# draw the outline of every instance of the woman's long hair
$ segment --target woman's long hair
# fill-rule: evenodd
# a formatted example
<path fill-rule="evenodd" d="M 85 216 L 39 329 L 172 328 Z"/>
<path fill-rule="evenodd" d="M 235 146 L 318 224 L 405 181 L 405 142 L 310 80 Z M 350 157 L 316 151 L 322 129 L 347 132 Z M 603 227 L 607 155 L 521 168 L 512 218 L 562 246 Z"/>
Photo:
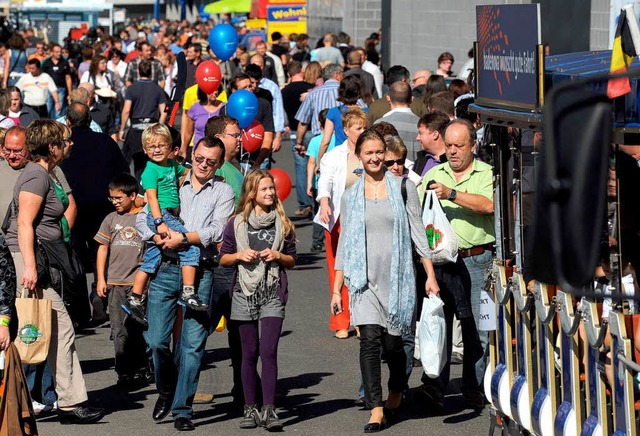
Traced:
<path fill-rule="evenodd" d="M 102 60 L 107 61 L 106 57 L 102 55 L 97 55 L 92 58 L 89 70 L 90 81 L 92 81 L 93 85 L 97 87 L 96 80 L 96 76 L 100 73 L 105 76 L 110 83 L 107 71 L 101 73 L 99 70 L 99 64 Z"/>
<path fill-rule="evenodd" d="M 236 212 L 237 215 L 241 215 L 245 221 L 248 221 L 250 213 L 255 207 L 255 199 L 257 195 L 259 183 L 262 179 L 267 178 L 271 179 L 275 183 L 273 176 L 266 170 L 253 170 L 245 177 L 238 206 Z M 285 214 L 282 204 L 279 199 L 276 192 L 273 205 L 283 225 L 283 237 L 286 237 L 294 232 L 295 229 L 293 224 Z"/>

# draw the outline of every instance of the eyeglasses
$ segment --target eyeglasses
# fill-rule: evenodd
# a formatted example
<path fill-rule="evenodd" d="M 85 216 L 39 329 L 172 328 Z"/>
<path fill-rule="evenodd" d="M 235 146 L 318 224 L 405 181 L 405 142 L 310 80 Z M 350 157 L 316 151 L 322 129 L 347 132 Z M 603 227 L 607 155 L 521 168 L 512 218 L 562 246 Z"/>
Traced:
<path fill-rule="evenodd" d="M 150 145 L 145 146 L 145 149 L 150 151 L 153 150 L 160 150 L 160 151 L 169 149 L 169 144 L 168 144 L 162 143 L 164 144 Z"/>
<path fill-rule="evenodd" d="M 386 167 L 391 167 L 395 164 L 401 166 L 405 164 L 406 158 L 399 158 L 401 159 L 393 160 L 385 160 L 384 163 Z"/>
<path fill-rule="evenodd" d="M 118 204 L 122 203 L 127 197 L 123 196 L 124 197 L 113 197 L 109 196 L 108 199 L 110 202 Z"/>
<path fill-rule="evenodd" d="M 240 139 L 242 137 L 242 133 L 241 132 L 235 133 L 231 133 L 223 132 L 222 135 L 225 135 L 230 136 L 236 139 Z"/>
<path fill-rule="evenodd" d="M 9 156 L 13 153 L 14 155 L 22 157 L 25 155 L 26 149 L 27 148 L 23 148 L 23 149 L 19 151 L 7 149 L 3 147 L 2 149 L 2 153 L 3 155 L 8 157 Z"/>
<path fill-rule="evenodd" d="M 207 159 L 202 156 L 196 155 L 194 155 L 193 158 L 196 163 L 201 164 L 205 162 L 207 166 L 213 167 L 218 165 L 218 161 L 214 159 Z"/>

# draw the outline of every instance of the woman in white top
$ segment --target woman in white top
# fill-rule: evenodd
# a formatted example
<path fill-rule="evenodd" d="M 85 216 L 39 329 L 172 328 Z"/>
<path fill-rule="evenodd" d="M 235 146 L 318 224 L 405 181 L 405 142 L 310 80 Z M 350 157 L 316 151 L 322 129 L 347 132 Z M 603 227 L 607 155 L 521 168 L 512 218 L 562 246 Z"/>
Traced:
<path fill-rule="evenodd" d="M 114 76 L 118 76 L 121 80 L 124 77 L 128 64 L 123 61 L 124 56 L 123 53 L 114 47 L 111 51 L 110 55 L 110 59 L 107 63 L 107 68 Z"/>
<path fill-rule="evenodd" d="M 355 147 L 358 137 L 368 127 L 368 119 L 366 113 L 359 107 L 349 109 L 345 112 L 342 119 L 343 127 L 347 140 L 324 155 L 320 163 L 320 177 L 318 181 L 318 200 L 320 204 L 320 210 L 313 220 L 325 228 L 326 248 L 330 291 L 335 279 L 335 259 L 340 231 L 340 203 L 344 191 L 353 185 L 362 173 L 359 160 L 355 153 Z M 346 290 L 341 294 L 344 298 L 342 302 L 343 311 L 339 314 L 331 314 L 329 328 L 336 331 L 336 337 L 342 339 L 347 338 L 349 334 L 350 319 L 348 294 Z"/>
<path fill-rule="evenodd" d="M 83 83 L 87 82 L 91 83 L 98 89 L 106 88 L 111 89 L 113 81 L 110 76 L 110 74 L 107 69 L 107 61 L 105 57 L 101 55 L 93 56 L 89 70 L 82 75 L 80 82 Z"/>

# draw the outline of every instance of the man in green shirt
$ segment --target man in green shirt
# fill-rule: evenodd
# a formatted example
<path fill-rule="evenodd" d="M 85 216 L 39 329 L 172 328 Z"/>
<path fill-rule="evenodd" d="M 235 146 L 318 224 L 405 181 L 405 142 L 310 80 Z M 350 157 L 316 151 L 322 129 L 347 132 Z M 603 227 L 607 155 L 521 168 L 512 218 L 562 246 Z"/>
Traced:
<path fill-rule="evenodd" d="M 238 125 L 238 121 L 234 118 L 225 115 L 221 115 L 210 118 L 205 125 L 205 136 L 212 138 L 218 138 L 223 142 L 225 149 L 224 163 L 221 168 L 216 171 L 216 175 L 224 178 L 226 183 L 231 186 L 235 194 L 235 202 L 237 207 L 240 196 L 243 182 L 243 177 L 237 157 L 240 147 L 242 133 Z"/>
<path fill-rule="evenodd" d="M 447 162 L 437 165 L 427 172 L 419 189 L 420 198 L 424 198 L 426 188 L 434 190 L 458 238 L 459 254 L 457 263 L 444 265 L 436 270 L 436 275 L 441 286 L 441 293 L 445 306 L 445 315 L 447 319 L 448 343 L 451 344 L 451 322 L 454 312 L 460 321 L 465 349 L 463 359 L 463 395 L 469 405 L 481 407 L 485 404 L 479 387 L 483 378 L 485 363 L 481 357 L 488 344 L 488 332 L 478 331 L 480 300 L 485 274 L 492 262 L 493 255 L 492 250 L 495 243 L 493 193 L 493 176 L 491 166 L 475 159 L 476 144 L 476 133 L 471 123 L 460 118 L 450 122 L 445 131 L 444 138 Z M 449 376 L 448 366 L 437 382 L 430 382 L 423 377 L 425 392 L 431 401 L 440 406 Z M 469 303 L 475 322 L 471 323 L 468 309 Z M 479 334 L 481 349 L 477 346 Z M 446 298 L 451 298 L 451 303 L 447 304 Z"/>

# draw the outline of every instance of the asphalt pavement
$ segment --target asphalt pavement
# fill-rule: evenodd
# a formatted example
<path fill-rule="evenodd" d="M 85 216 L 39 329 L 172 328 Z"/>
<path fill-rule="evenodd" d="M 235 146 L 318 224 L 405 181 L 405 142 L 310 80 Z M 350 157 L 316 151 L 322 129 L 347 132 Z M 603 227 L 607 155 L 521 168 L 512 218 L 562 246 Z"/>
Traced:
<path fill-rule="evenodd" d="M 368 421 L 369 413 L 356 407 L 360 377 L 358 354 L 359 344 L 355 335 L 345 340 L 336 339 L 328 329 L 329 301 L 325 255 L 311 255 L 311 220 L 293 218 L 297 204 L 294 187 L 284 206 L 296 225 L 298 260 L 296 267 L 289 272 L 289 298 L 278 357 L 279 369 L 278 394 L 276 400 L 277 412 L 284 423 L 284 432 L 305 435 L 355 435 L 363 433 L 363 427 Z M 108 414 L 100 423 L 89 425 L 61 425 L 54 414 L 37 419 L 39 434 L 56 436 L 89 435 L 94 436 L 123 434 L 140 436 L 177 435 L 170 417 L 157 424 L 151 419 L 151 412 L 157 398 L 155 385 L 131 392 L 116 386 L 117 377 L 114 368 L 113 350 L 108 323 L 98 328 L 86 330 L 77 336 L 76 345 L 81 361 L 91 405 L 107 408 Z M 214 403 L 194 406 L 195 435 L 238 435 L 263 434 L 264 429 L 242 430 L 238 427 L 241 411 L 234 407 L 231 400 L 232 374 L 225 332 L 212 334 L 207 342 L 198 391 L 214 395 Z M 398 422 L 382 433 L 388 435 L 413 434 L 437 434 L 476 435 L 487 434 L 489 429 L 489 409 L 478 412 L 465 408 L 460 391 L 461 364 L 452 366 L 452 382 L 446 399 L 444 412 L 437 414 L 426 405 L 411 401 L 406 404 Z M 277 162 L 275 166 L 286 170 L 294 179 L 293 162 L 289 143 L 285 141 L 282 150 L 274 156 Z M 414 389 L 420 385 L 420 368 L 415 368 L 409 384 Z M 386 368 L 383 364 L 383 389 L 386 395 Z"/>

